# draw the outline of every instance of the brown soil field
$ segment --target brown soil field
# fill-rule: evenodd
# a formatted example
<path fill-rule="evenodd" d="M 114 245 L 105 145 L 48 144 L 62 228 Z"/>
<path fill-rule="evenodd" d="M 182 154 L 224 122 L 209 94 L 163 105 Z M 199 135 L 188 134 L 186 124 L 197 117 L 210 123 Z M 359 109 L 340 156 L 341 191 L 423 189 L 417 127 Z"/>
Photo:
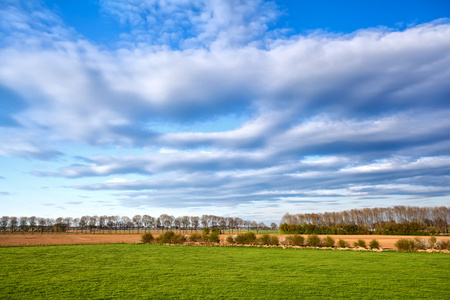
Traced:
<path fill-rule="evenodd" d="M 141 234 L 125 234 L 121 235 L 107 234 L 15 234 L 13 235 L 7 234 L 5 235 L 0 235 L 0 246 L 26 246 L 49 245 L 62 245 L 85 244 L 97 244 L 120 243 L 141 243 Z"/>
<path fill-rule="evenodd" d="M 0 235 L 0 247 L 15 246 L 27 246 L 50 245 L 61 245 L 84 244 L 97 244 L 120 243 L 140 243 L 142 234 L 56 234 L 17 234 L 13 235 L 7 234 L 5 235 Z M 353 247 L 353 243 L 359 239 L 365 240 L 368 245 L 372 239 L 378 240 L 382 249 L 391 250 L 395 249 L 394 245 L 397 240 L 405 238 L 413 239 L 415 237 L 409 236 L 397 236 L 375 235 L 332 235 L 336 242 L 340 239 L 346 240 Z M 228 234 L 220 235 L 221 243 L 225 243 L 226 238 Z M 447 241 L 450 240 L 449 236 L 437 237 L 438 239 Z M 279 238 L 287 237 L 285 235 L 280 235 Z M 430 237 L 419 237 L 423 239 L 427 239 Z M 321 239 L 326 235 L 320 235 Z"/>

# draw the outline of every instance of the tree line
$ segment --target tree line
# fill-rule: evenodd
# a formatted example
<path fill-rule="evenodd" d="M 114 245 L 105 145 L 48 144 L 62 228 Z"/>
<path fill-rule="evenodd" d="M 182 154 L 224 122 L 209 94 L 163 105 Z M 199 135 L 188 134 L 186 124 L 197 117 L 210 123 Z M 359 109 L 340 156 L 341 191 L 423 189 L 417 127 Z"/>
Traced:
<path fill-rule="evenodd" d="M 355 209 L 338 212 L 291 214 L 287 213 L 282 217 L 279 228 L 281 233 L 288 234 L 369 234 L 396 235 L 423 235 L 448 234 L 449 223 L 450 219 L 450 207 L 426 207 L 397 206 L 389 208 L 373 208 Z"/>
<path fill-rule="evenodd" d="M 162 231 L 167 230 L 192 231 L 205 228 L 217 229 L 232 232 L 242 230 L 277 230 L 277 224 L 273 223 L 269 227 L 263 222 L 259 222 L 248 220 L 244 220 L 238 217 L 222 217 L 213 215 L 191 216 L 185 216 L 175 217 L 171 215 L 162 214 L 158 217 L 154 217 L 146 215 L 136 215 L 131 218 L 127 216 L 83 216 L 79 218 L 66 217 L 52 218 L 46 218 L 33 216 L 27 217 L 3 216 L 0 221 L 0 226 L 3 233 L 40 233 L 49 232 L 64 233 L 75 232 L 94 233 L 98 232 L 107 233 L 132 233 L 150 230 L 158 230 Z"/>

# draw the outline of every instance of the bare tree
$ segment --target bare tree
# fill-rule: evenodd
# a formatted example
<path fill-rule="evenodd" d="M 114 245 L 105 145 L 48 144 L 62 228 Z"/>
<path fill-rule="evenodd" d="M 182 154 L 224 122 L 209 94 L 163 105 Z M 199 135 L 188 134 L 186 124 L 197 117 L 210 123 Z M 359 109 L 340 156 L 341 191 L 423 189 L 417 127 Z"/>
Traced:
<path fill-rule="evenodd" d="M 232 232 L 234 225 L 234 219 L 231 217 L 227 217 L 226 219 L 225 217 L 226 223 L 226 225 L 228 229 L 229 234 L 231 230 L 231 232 Z"/>
<path fill-rule="evenodd" d="M 64 217 L 63 223 L 64 221 L 64 225 L 66 229 L 66 233 L 70 233 L 68 232 L 70 231 L 73 220 L 73 218 L 71 217 L 66 217 L 65 219 Z"/>
<path fill-rule="evenodd" d="M 61 232 L 63 230 L 64 226 L 63 217 L 58 217 L 55 221 L 55 225 L 57 232 Z"/>
<path fill-rule="evenodd" d="M 200 218 L 197 216 L 192 216 L 190 217 L 191 223 L 191 225 L 194 230 L 197 230 L 200 223 Z"/>
<path fill-rule="evenodd" d="M 151 224 L 152 224 L 151 219 L 152 217 L 148 215 L 146 215 L 146 214 L 142 216 L 142 220 L 141 220 L 144 226 L 144 233 L 146 233 L 147 229 L 150 228 Z"/>
<path fill-rule="evenodd" d="M 3 230 L 3 232 L 5 232 L 8 226 L 10 218 L 9 216 L 3 216 L 1 219 L 0 224 L 1 222 L 1 226 Z"/>
<path fill-rule="evenodd" d="M 256 226 L 256 222 L 254 220 L 253 222 L 249 220 L 245 220 L 244 222 L 244 226 L 248 229 L 246 230 L 251 230 L 249 229 L 253 226 Z M 255 224 L 252 224 L 253 223 Z"/>
<path fill-rule="evenodd" d="M 142 223 L 142 216 L 140 215 L 135 215 L 132 219 L 133 222 L 137 228 L 137 232 L 139 235 L 139 228 L 141 227 Z"/>
<path fill-rule="evenodd" d="M 271 230 L 277 230 L 278 227 L 276 223 L 272 222 L 270 226 Z"/>
<path fill-rule="evenodd" d="M 55 219 L 51 218 L 46 218 L 47 226 L 50 232 L 54 231 Z"/>
<path fill-rule="evenodd" d="M 32 216 L 30 217 L 29 217 L 28 221 L 30 226 L 30 230 L 32 234 L 34 230 L 34 228 L 36 225 L 37 220 L 36 216 Z"/>
<path fill-rule="evenodd" d="M 159 216 L 156 220 L 156 224 L 155 225 L 157 230 L 162 229 L 163 231 L 163 226 L 161 220 L 161 219 Z"/>
<path fill-rule="evenodd" d="M 259 224 L 258 222 L 257 228 L 260 230 L 265 230 L 267 226 L 266 226 L 264 222 L 260 222 Z"/>
<path fill-rule="evenodd" d="M 183 216 L 181 221 L 183 228 L 185 232 L 187 231 L 189 226 L 191 222 L 190 217 L 188 216 Z"/>
<path fill-rule="evenodd" d="M 72 221 L 73 225 L 75 227 L 75 231 L 77 234 L 78 230 L 78 227 L 80 223 L 80 218 L 74 218 Z"/>
<path fill-rule="evenodd" d="M 37 219 L 39 227 L 41 228 L 41 235 L 44 232 L 44 228 L 47 224 L 47 220 L 48 219 L 44 218 L 41 217 Z"/>
<path fill-rule="evenodd" d="M 234 219 L 235 225 L 238 232 L 239 232 L 239 228 L 241 228 L 244 224 L 245 223 L 243 219 L 238 217 Z"/>
<path fill-rule="evenodd" d="M 201 219 L 200 223 L 201 222 L 203 228 L 207 228 L 209 225 L 209 216 L 207 215 L 202 215 Z"/>
<path fill-rule="evenodd" d="M 165 229 L 170 229 L 172 225 L 174 217 L 166 214 L 161 214 L 159 218 L 161 223 L 162 228 Z"/>
<path fill-rule="evenodd" d="M 80 224 L 81 229 L 85 231 L 86 234 L 87 232 L 87 226 L 89 222 L 89 218 L 91 217 L 88 216 L 82 216 L 80 219 L 79 226 Z"/>
<path fill-rule="evenodd" d="M 107 216 L 107 221 L 106 221 L 107 223 L 106 224 L 108 228 L 109 233 L 112 233 L 112 230 L 115 224 L 115 216 Z"/>
<path fill-rule="evenodd" d="M 213 229 L 218 227 L 219 217 L 212 215 L 210 215 L 210 225 L 212 229 L 213 227 Z"/>
<path fill-rule="evenodd" d="M 221 230 L 222 231 L 224 232 L 225 231 L 227 226 L 227 222 L 226 218 L 222 217 L 219 217 L 219 219 L 218 224 Z"/>
<path fill-rule="evenodd" d="M 92 232 L 93 229 L 95 234 L 95 231 L 99 218 L 97 215 L 93 215 L 95 216 L 90 216 L 89 219 L 89 227 L 91 234 Z"/>
<path fill-rule="evenodd" d="M 100 230 L 104 233 L 105 227 L 106 227 L 107 219 L 108 217 L 105 215 L 98 217 L 98 225 Z"/>
<path fill-rule="evenodd" d="M 121 217 L 119 216 L 113 216 L 115 231 L 116 235 L 117 233 L 117 232 L 121 223 Z"/>
<path fill-rule="evenodd" d="M 181 232 L 182 218 L 180 217 L 178 217 L 174 219 L 175 230 L 176 229 L 180 229 Z"/>
<path fill-rule="evenodd" d="M 121 222 L 124 229 L 128 229 L 129 233 L 130 233 L 131 228 L 133 224 L 132 220 L 128 217 L 126 216 L 122 216 L 121 218 Z"/>
<path fill-rule="evenodd" d="M 11 233 L 12 232 L 14 232 L 16 227 L 17 227 L 19 221 L 18 221 L 17 217 L 11 217 L 9 222 L 10 226 Z"/>
<path fill-rule="evenodd" d="M 20 217 L 19 221 L 19 225 L 21 229 L 21 230 L 23 234 L 26 230 L 26 229 L 28 222 L 28 217 Z"/>

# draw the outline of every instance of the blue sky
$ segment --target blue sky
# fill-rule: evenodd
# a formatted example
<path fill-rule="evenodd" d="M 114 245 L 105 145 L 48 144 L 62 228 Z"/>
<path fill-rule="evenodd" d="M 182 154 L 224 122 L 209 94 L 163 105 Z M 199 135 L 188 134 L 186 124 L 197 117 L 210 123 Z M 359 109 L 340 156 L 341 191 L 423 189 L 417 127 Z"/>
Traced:
<path fill-rule="evenodd" d="M 0 215 L 58 217 L 92 215 L 172 214 L 176 216 L 211 214 L 277 223 L 284 213 L 338 211 L 355 208 L 403 205 L 423 206 L 450 205 L 450 4 L 446 1 L 261 1 L 169 0 L 27 1 L 5 0 L 0 6 Z"/>

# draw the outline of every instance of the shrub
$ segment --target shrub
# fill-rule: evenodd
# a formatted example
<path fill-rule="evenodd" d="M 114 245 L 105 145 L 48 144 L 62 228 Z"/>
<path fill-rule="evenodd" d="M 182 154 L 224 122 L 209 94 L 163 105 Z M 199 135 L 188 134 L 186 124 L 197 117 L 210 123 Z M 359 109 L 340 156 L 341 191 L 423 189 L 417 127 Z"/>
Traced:
<path fill-rule="evenodd" d="M 263 234 L 259 240 L 258 243 L 264 245 L 269 245 L 270 243 L 270 235 L 268 234 Z"/>
<path fill-rule="evenodd" d="M 414 241 L 409 239 L 399 239 L 394 245 L 397 249 L 397 251 L 413 251 L 414 249 Z"/>
<path fill-rule="evenodd" d="M 265 245 L 278 245 L 279 243 L 278 237 L 275 235 L 263 234 L 258 240 L 258 244 Z"/>
<path fill-rule="evenodd" d="M 428 241 L 429 243 L 429 247 L 432 249 L 434 249 L 436 245 L 437 239 L 437 238 L 433 236 L 431 237 L 430 237 Z"/>
<path fill-rule="evenodd" d="M 194 242 L 201 242 L 202 240 L 202 235 L 198 233 L 194 233 L 189 236 L 189 241 Z"/>
<path fill-rule="evenodd" d="M 321 241 L 319 236 L 315 234 L 314 234 L 307 236 L 306 244 L 309 246 L 316 247 L 320 247 L 321 245 Z"/>
<path fill-rule="evenodd" d="M 379 242 L 375 239 L 373 239 L 369 244 L 370 249 L 379 249 L 380 247 Z"/>
<path fill-rule="evenodd" d="M 233 244 L 234 242 L 233 238 L 231 237 L 233 236 L 228 236 L 226 239 L 227 243 Z"/>
<path fill-rule="evenodd" d="M 172 231 L 167 231 L 162 234 L 156 239 L 156 242 L 164 244 L 183 244 L 186 240 L 184 236 L 180 234 L 177 234 Z"/>
<path fill-rule="evenodd" d="M 272 235 L 271 238 L 270 245 L 277 245 L 279 244 L 279 240 L 277 235 Z"/>
<path fill-rule="evenodd" d="M 208 242 L 209 240 L 209 235 L 204 232 L 203 232 L 201 236 L 203 242 Z"/>
<path fill-rule="evenodd" d="M 335 245 L 335 241 L 332 237 L 328 236 L 323 239 L 322 244 L 325 247 L 334 247 Z"/>
<path fill-rule="evenodd" d="M 355 242 L 354 243 L 354 247 L 359 247 L 366 248 L 367 246 L 366 247 L 366 242 L 364 240 L 360 239 L 359 239 Z"/>
<path fill-rule="evenodd" d="M 217 231 L 213 231 L 209 236 L 210 243 L 211 242 L 216 243 L 220 243 L 219 232 Z"/>
<path fill-rule="evenodd" d="M 168 243 L 172 243 L 173 239 L 173 236 L 176 234 L 172 231 L 167 231 L 165 232 L 159 236 L 156 240 L 159 243 L 165 244 Z"/>
<path fill-rule="evenodd" d="M 414 240 L 414 248 L 416 249 L 425 250 L 427 248 L 427 244 L 425 240 L 418 238 L 420 237 L 415 237 Z"/>
<path fill-rule="evenodd" d="M 338 242 L 338 246 L 341 248 L 346 248 L 350 247 L 350 244 L 347 242 L 341 239 L 339 239 Z"/>
<path fill-rule="evenodd" d="M 204 228 L 203 230 L 203 234 L 209 235 L 208 234 L 210 233 L 210 229 L 208 228 Z"/>
<path fill-rule="evenodd" d="M 254 232 L 249 232 L 245 233 L 242 233 L 237 235 L 237 237 L 236 242 L 239 244 L 254 244 L 256 240 L 256 236 Z"/>
<path fill-rule="evenodd" d="M 293 234 L 295 235 L 289 236 L 288 235 L 287 240 L 290 245 L 299 246 L 303 246 L 305 240 L 303 236 L 297 234 Z"/>
<path fill-rule="evenodd" d="M 184 244 L 182 243 L 186 242 L 186 240 L 185 236 L 181 234 L 176 234 L 173 236 L 172 243 L 175 244 Z"/>
<path fill-rule="evenodd" d="M 148 244 L 153 242 L 154 240 L 154 238 L 152 234 L 150 233 L 145 233 L 142 237 L 141 239 L 144 244 Z"/>
<path fill-rule="evenodd" d="M 436 244 L 436 249 L 443 250 L 450 250 L 450 240 L 446 241 L 442 241 L 438 240 Z"/>

